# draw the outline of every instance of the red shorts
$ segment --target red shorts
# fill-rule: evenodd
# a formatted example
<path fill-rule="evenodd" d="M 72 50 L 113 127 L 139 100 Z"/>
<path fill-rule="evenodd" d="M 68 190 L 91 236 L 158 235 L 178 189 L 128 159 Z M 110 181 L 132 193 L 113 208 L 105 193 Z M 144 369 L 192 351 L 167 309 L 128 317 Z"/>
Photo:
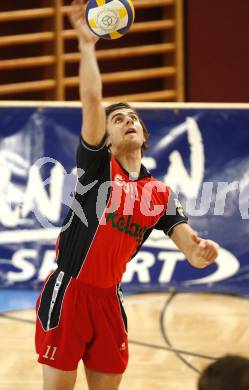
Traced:
<path fill-rule="evenodd" d="M 124 373 L 128 363 L 127 319 L 122 304 L 122 296 L 118 287 L 106 288 L 99 288 L 87 285 L 67 275 L 60 270 L 56 270 L 46 280 L 36 305 L 37 318 L 36 325 L 36 335 L 35 340 L 36 350 L 39 355 L 38 361 L 61 370 L 75 370 L 81 358 L 87 368 L 108 373 Z"/>

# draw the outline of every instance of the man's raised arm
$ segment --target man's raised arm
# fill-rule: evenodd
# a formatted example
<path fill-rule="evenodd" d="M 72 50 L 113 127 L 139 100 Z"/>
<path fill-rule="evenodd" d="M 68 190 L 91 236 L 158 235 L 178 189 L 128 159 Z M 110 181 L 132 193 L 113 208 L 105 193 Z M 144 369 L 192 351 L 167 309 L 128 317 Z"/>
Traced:
<path fill-rule="evenodd" d="M 102 86 L 101 77 L 96 57 L 95 46 L 99 38 L 92 33 L 88 27 L 85 18 L 85 12 L 86 6 L 85 1 L 79 0 L 73 0 L 70 16 L 71 22 L 77 33 L 79 45 L 80 56 L 80 69 L 79 73 L 80 81 L 80 96 L 82 104 L 83 123 L 81 133 L 84 140 L 89 144 L 95 146 L 100 144 L 104 136 L 106 129 L 106 117 L 104 108 L 102 102 Z"/>

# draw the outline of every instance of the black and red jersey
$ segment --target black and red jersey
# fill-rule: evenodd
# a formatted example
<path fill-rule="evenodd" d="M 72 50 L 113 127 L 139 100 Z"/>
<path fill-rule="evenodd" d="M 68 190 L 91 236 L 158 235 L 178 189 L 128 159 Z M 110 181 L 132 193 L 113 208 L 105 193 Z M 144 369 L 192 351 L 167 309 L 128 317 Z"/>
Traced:
<path fill-rule="evenodd" d="M 109 151 L 106 145 L 96 148 L 88 145 L 81 139 L 77 152 L 78 180 L 74 202 L 65 220 L 61 231 L 58 248 L 57 259 L 58 265 L 61 270 L 87 284 L 102 287 L 110 287 L 119 283 L 126 268 L 126 264 L 131 260 L 138 251 L 143 243 L 149 236 L 153 229 L 163 230 L 169 236 L 175 225 L 188 221 L 187 220 L 172 190 L 156 179 L 141 165 L 140 176 L 134 181 Z"/>

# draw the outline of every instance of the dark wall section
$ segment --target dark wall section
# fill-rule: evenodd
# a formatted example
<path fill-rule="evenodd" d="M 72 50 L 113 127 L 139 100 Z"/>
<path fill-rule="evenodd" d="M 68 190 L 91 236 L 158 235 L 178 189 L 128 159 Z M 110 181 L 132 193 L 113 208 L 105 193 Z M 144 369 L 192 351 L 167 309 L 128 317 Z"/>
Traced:
<path fill-rule="evenodd" d="M 186 100 L 194 102 L 249 102 L 249 0 L 185 0 L 185 38 L 186 82 Z"/>

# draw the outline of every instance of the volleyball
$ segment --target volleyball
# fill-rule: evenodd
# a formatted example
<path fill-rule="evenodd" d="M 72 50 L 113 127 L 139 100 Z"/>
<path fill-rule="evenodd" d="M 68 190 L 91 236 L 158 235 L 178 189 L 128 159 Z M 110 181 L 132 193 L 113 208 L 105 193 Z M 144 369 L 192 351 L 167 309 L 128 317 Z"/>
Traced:
<path fill-rule="evenodd" d="M 134 21 L 135 16 L 135 12 L 134 7 L 131 0 L 89 0 L 86 9 L 86 19 L 88 26 L 93 33 L 102 38 L 111 40 L 120 38 L 128 32 Z"/>

